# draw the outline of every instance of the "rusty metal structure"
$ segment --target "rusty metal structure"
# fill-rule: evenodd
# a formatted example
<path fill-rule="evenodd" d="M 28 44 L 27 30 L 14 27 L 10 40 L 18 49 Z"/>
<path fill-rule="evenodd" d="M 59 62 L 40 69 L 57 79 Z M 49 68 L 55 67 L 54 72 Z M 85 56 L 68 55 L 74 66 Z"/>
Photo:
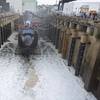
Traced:
<path fill-rule="evenodd" d="M 72 1 L 76 1 L 74 0 L 60 0 L 58 6 L 58 10 L 63 10 L 64 4 L 65 3 L 71 2 Z"/>
<path fill-rule="evenodd" d="M 58 52 L 61 53 L 62 57 L 68 61 L 68 65 L 69 67 L 73 66 L 75 70 L 75 75 L 77 76 L 81 76 L 84 82 L 84 86 L 87 91 L 92 91 L 95 96 L 100 100 L 100 53 L 100 20 L 96 20 L 84 19 L 80 17 L 71 17 L 59 15 L 54 15 L 55 17 L 53 18 L 55 18 L 53 22 L 49 23 L 50 24 L 49 27 L 50 30 L 49 37 L 55 46 L 56 49 L 58 49 Z"/>

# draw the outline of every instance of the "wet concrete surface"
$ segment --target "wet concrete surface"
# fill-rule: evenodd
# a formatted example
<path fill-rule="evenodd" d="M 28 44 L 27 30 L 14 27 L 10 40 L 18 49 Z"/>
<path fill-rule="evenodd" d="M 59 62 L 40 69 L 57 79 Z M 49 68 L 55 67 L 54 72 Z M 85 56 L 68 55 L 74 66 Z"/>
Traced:
<path fill-rule="evenodd" d="M 17 39 L 13 41 L 14 40 L 11 40 L 2 47 L 0 51 L 0 75 L 0 100 L 48 100 L 72 100 L 97 100 L 95 99 L 91 99 L 91 98 L 87 92 L 82 88 L 84 87 L 80 87 L 78 79 L 77 79 L 70 73 L 68 69 L 66 69 L 66 65 L 63 62 L 63 61 L 59 56 L 57 52 L 50 42 L 48 42 L 45 40 L 41 38 L 39 38 L 38 49 L 40 50 L 36 50 L 41 54 L 35 55 L 30 55 L 30 58 L 28 59 L 24 57 L 21 55 L 16 55 L 16 51 L 17 45 L 16 46 Z M 72 98 L 71 93 L 76 97 L 76 99 Z M 74 92 L 72 88 L 74 86 L 75 88 Z M 16 34 L 17 33 L 13 34 L 16 38 Z M 75 92 L 77 91 L 81 91 L 79 93 Z M 72 77 L 72 80 L 69 79 Z"/>
<path fill-rule="evenodd" d="M 28 72 L 28 78 L 25 83 L 24 89 L 26 90 L 32 88 L 34 88 L 35 84 L 36 85 L 39 80 L 38 76 L 36 74 L 35 70 L 30 68 Z"/>

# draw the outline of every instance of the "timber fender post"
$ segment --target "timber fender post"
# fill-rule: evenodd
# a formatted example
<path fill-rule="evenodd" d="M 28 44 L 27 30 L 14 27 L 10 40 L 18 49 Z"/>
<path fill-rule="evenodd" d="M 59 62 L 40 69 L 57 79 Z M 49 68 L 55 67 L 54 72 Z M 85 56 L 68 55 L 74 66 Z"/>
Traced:
<path fill-rule="evenodd" d="M 88 42 L 88 35 L 86 34 L 87 28 L 86 26 L 82 26 L 81 28 L 82 28 L 81 32 L 82 30 L 81 35 L 81 37 L 79 49 L 77 57 L 76 66 L 75 75 L 78 76 L 79 76 L 81 68 L 81 66 L 83 59 L 84 54 L 87 42 Z"/>
<path fill-rule="evenodd" d="M 71 39 L 70 43 L 68 55 L 68 66 L 71 66 L 72 64 L 73 55 L 75 47 L 77 37 L 76 24 L 75 24 L 71 22 L 70 25 L 70 31 L 72 35 L 71 34 L 71 38 L 70 41 Z"/>

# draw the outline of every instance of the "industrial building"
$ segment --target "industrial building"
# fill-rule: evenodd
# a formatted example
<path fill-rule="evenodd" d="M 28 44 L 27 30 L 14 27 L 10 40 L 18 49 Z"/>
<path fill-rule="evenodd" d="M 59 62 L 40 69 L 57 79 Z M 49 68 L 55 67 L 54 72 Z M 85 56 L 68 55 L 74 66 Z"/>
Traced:
<path fill-rule="evenodd" d="M 6 12 L 10 10 L 9 2 L 8 4 L 6 1 L 7 0 L 0 0 L 0 12 Z"/>
<path fill-rule="evenodd" d="M 71 2 L 67 2 L 61 3 L 59 4 L 63 6 L 60 6 L 60 10 L 62 10 L 63 14 L 68 16 L 72 16 L 75 15 L 79 16 L 80 12 L 84 10 L 84 12 L 89 13 L 90 11 L 94 11 L 98 13 L 100 13 L 100 1 L 98 0 L 93 1 L 95 0 L 75 0 Z"/>
<path fill-rule="evenodd" d="M 34 13 L 36 12 L 37 8 L 37 1 L 35 0 L 14 0 L 16 1 L 12 0 L 7 0 L 10 4 L 10 8 L 14 11 L 21 14 L 26 11 L 30 11 Z"/>
<path fill-rule="evenodd" d="M 37 1 L 35 0 L 22 0 L 22 8 L 23 12 L 27 11 L 31 11 L 31 12 L 35 13 L 37 9 Z"/>

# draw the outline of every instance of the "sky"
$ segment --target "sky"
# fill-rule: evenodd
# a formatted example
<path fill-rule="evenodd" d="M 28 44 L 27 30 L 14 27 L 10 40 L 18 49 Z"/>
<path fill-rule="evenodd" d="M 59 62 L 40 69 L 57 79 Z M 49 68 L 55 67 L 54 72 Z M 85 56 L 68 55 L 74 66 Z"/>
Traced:
<path fill-rule="evenodd" d="M 39 5 L 42 4 L 48 4 L 53 5 L 51 4 L 56 4 L 56 2 L 60 1 L 58 0 L 37 0 Z"/>
<path fill-rule="evenodd" d="M 59 0 L 37 0 L 39 5 L 43 4 L 47 4 L 51 5 L 56 4 L 56 1 L 58 4 Z M 78 0 L 76 1 L 85 2 L 100 2 L 100 0 Z M 20 0 L 6 0 L 12 2 L 18 1 Z"/>
<path fill-rule="evenodd" d="M 56 1 L 58 4 L 59 0 L 37 0 L 39 5 L 42 4 L 52 4 L 50 5 L 55 4 L 56 4 Z M 76 1 L 83 2 L 100 2 L 100 0 L 78 0 Z"/>
<path fill-rule="evenodd" d="M 100 2 L 100 0 L 77 0 L 77 2 Z"/>

